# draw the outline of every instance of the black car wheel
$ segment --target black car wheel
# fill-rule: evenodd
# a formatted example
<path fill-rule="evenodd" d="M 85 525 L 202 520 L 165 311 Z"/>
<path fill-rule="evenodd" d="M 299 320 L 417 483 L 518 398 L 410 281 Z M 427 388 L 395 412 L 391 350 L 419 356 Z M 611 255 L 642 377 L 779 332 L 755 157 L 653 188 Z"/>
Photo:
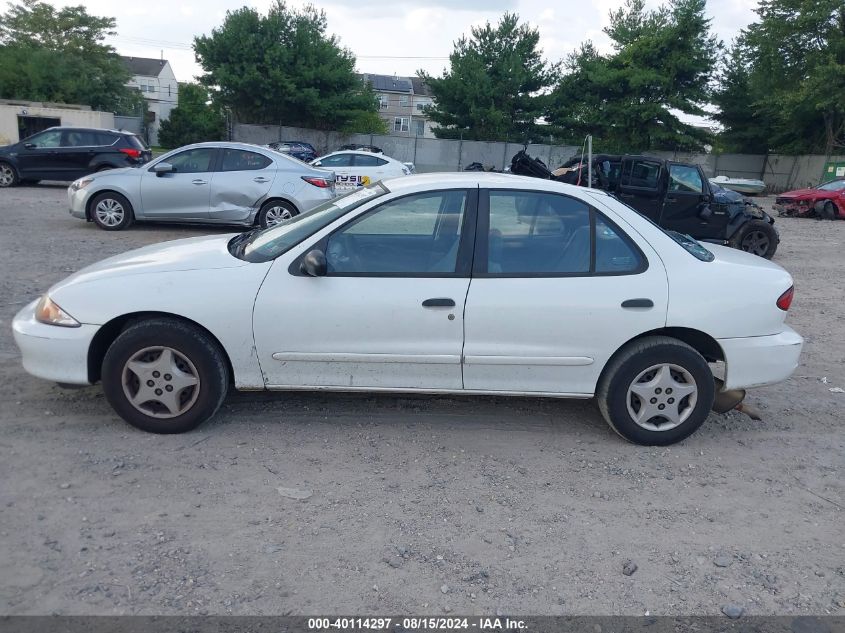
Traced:
<path fill-rule="evenodd" d="M 760 220 L 753 220 L 746 223 L 743 227 L 738 230 L 736 235 L 731 241 L 731 246 L 767 259 L 771 259 L 775 253 L 778 243 L 778 236 L 773 226 L 767 222 Z"/>
<path fill-rule="evenodd" d="M 134 213 L 131 205 L 125 197 L 115 192 L 104 192 L 94 197 L 90 204 L 90 216 L 94 223 L 103 230 L 114 231 L 128 228 L 134 222 Z"/>
<path fill-rule="evenodd" d="M 836 207 L 832 201 L 827 200 L 824 205 L 821 212 L 821 218 L 829 220 L 833 220 L 837 219 L 838 215 Z"/>
<path fill-rule="evenodd" d="M 18 176 L 16 170 L 9 163 L 0 161 L 0 187 L 4 188 L 13 186 L 18 183 Z"/>
<path fill-rule="evenodd" d="M 102 382 L 106 398 L 118 414 L 131 425 L 148 432 L 167 434 L 190 431 L 214 415 L 224 400 L 229 382 L 229 371 L 226 359 L 218 344 L 207 335 L 188 324 L 174 319 L 158 318 L 137 323 L 126 328 L 108 348 L 102 367 Z"/>
<path fill-rule="evenodd" d="M 651 336 L 634 341 L 617 353 L 611 360 L 602 374 L 596 393 L 599 408 L 604 418 L 619 435 L 631 442 L 643 445 L 658 446 L 668 445 L 683 440 L 697 430 L 705 420 L 713 404 L 715 389 L 714 377 L 705 359 L 695 349 L 680 341 L 666 336 Z"/>

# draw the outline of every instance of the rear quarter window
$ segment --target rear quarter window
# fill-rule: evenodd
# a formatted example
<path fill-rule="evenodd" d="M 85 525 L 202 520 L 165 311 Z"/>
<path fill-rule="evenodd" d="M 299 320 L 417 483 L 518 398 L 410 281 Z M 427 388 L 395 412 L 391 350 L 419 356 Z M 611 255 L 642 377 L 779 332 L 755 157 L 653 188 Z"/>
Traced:
<path fill-rule="evenodd" d="M 127 141 L 130 146 L 136 149 L 144 150 L 148 149 L 141 139 L 137 136 L 133 134 L 125 136 Z"/>

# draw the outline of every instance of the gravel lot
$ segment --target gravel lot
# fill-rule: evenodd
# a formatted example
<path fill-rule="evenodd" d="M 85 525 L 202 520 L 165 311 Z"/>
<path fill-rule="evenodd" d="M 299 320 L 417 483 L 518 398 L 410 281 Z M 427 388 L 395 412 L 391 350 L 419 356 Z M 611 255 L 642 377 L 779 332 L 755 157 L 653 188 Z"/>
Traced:
<path fill-rule="evenodd" d="M 626 444 L 607 427 L 592 401 L 289 394 L 232 394 L 214 421 L 184 436 L 155 436 L 136 431 L 112 414 L 98 387 L 67 391 L 24 374 L 9 326 L 15 312 L 62 277 L 98 259 L 145 244 L 212 232 L 203 228 L 140 225 L 125 233 L 106 233 L 68 216 L 63 185 L 0 190 L 0 481 L 0 614 L 400 614 L 719 614 L 724 605 L 742 606 L 747 614 L 845 614 L 845 432 L 845 392 L 845 350 L 845 223 L 778 218 L 783 240 L 775 259 L 795 276 L 797 292 L 789 320 L 808 340 L 800 368 L 782 385 L 752 391 L 747 400 L 763 413 L 760 423 L 738 413 L 712 415 L 700 431 L 681 445 L 658 450 Z M 304 501 L 284 496 L 278 488 L 312 492 Z M 628 560 L 638 567 L 632 575 L 622 573 Z"/>

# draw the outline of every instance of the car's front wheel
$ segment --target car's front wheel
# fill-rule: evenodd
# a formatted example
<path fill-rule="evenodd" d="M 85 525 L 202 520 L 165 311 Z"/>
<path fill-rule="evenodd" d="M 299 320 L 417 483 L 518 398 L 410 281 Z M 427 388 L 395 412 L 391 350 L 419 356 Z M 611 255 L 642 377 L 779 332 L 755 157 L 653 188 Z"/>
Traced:
<path fill-rule="evenodd" d="M 821 216 L 824 219 L 830 220 L 834 220 L 838 218 L 838 213 L 836 207 L 832 201 L 828 200 L 825 203 L 822 209 Z"/>
<path fill-rule="evenodd" d="M 95 196 L 91 203 L 90 217 L 98 227 L 104 230 L 111 231 L 123 230 L 131 226 L 134 220 L 134 212 L 130 203 L 124 196 L 115 192 L 105 192 Z"/>
<path fill-rule="evenodd" d="M 275 226 L 284 221 L 298 214 L 297 209 L 285 201 L 277 200 L 272 200 L 265 203 L 261 208 L 258 215 L 258 223 L 264 228 Z"/>
<path fill-rule="evenodd" d="M 148 432 L 167 434 L 190 431 L 212 417 L 223 403 L 229 383 L 229 370 L 225 355 L 217 343 L 199 329 L 176 319 L 157 318 L 138 322 L 126 328 L 108 348 L 102 367 L 102 382 L 106 398 L 118 414 L 131 425 Z"/>
<path fill-rule="evenodd" d="M 7 162 L 0 161 L 0 188 L 10 187 L 16 185 L 18 182 L 18 175 L 14 168 Z"/>
<path fill-rule="evenodd" d="M 697 430 L 705 420 L 713 404 L 715 388 L 713 375 L 706 361 L 695 349 L 680 341 L 669 337 L 653 336 L 636 340 L 621 350 L 612 358 L 601 377 L 596 395 L 600 411 L 612 428 L 624 438 L 634 443 L 645 445 L 667 445 L 683 440 Z"/>
<path fill-rule="evenodd" d="M 776 231 L 772 225 L 763 220 L 751 220 L 739 229 L 736 235 L 731 241 L 731 246 L 767 259 L 771 259 L 775 253 L 778 243 L 778 236 Z"/>

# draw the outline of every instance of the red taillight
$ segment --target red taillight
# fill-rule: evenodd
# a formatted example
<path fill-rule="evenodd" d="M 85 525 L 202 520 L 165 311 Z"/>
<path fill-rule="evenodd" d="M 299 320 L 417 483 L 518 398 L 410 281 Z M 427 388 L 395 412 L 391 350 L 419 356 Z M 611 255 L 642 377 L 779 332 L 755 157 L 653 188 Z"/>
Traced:
<path fill-rule="evenodd" d="M 791 305 L 794 295 L 794 286 L 792 286 L 782 294 L 778 299 L 776 303 L 777 307 L 784 311 L 787 311 Z"/>
<path fill-rule="evenodd" d="M 141 151 L 137 149 L 125 148 L 121 148 L 120 151 L 125 154 L 134 159 L 138 159 L 141 155 Z"/>
<path fill-rule="evenodd" d="M 308 177 L 302 176 L 302 179 L 310 184 L 320 188 L 329 188 L 333 185 L 328 179 L 319 177 Z"/>

